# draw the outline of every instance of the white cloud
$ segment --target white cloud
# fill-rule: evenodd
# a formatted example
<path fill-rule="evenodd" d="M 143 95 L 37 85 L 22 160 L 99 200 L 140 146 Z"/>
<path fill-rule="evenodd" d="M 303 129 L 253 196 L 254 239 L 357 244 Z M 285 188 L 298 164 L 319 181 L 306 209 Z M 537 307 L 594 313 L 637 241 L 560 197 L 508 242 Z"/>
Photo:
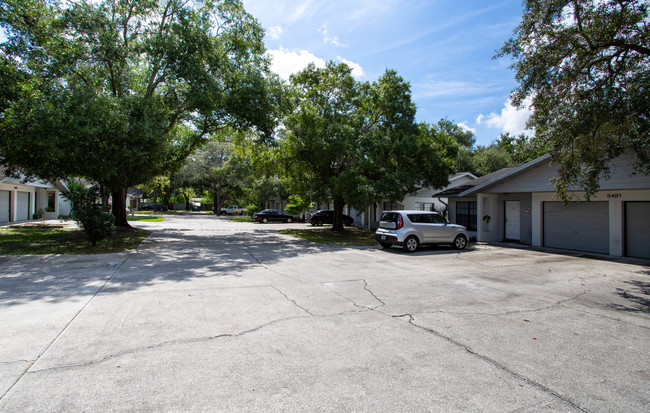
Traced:
<path fill-rule="evenodd" d="M 363 69 L 360 64 L 351 61 L 346 59 L 339 56 L 337 56 L 337 60 L 348 65 L 352 70 L 352 76 L 356 78 L 361 78 L 365 76 L 365 73 Z"/>
<path fill-rule="evenodd" d="M 348 45 L 343 43 L 339 41 L 338 36 L 333 36 L 329 34 L 329 29 L 326 23 L 322 25 L 321 26 L 318 31 L 322 34 L 324 43 L 327 44 L 331 44 L 337 47 L 348 47 Z"/>
<path fill-rule="evenodd" d="M 280 26 L 274 26 L 269 28 L 267 32 L 270 38 L 276 40 L 280 38 L 283 34 L 283 28 Z"/>
<path fill-rule="evenodd" d="M 474 128 L 472 128 L 465 123 L 467 122 L 461 122 L 457 124 L 458 126 L 467 131 L 474 133 L 476 133 L 476 129 Z"/>
<path fill-rule="evenodd" d="M 481 114 L 475 119 L 478 125 L 484 124 L 491 128 L 499 129 L 503 132 L 508 132 L 511 134 L 516 136 L 526 132 L 530 132 L 530 130 L 526 129 L 526 123 L 532 112 L 530 105 L 531 102 L 528 100 L 524 102 L 525 106 L 523 109 L 519 109 L 513 106 L 510 101 L 506 103 L 499 114 L 493 112 L 486 116 Z"/>
<path fill-rule="evenodd" d="M 303 49 L 292 51 L 283 48 L 266 51 L 271 58 L 271 70 L 276 73 L 285 80 L 289 78 L 291 74 L 297 73 L 307 67 L 308 63 L 314 63 L 317 68 L 324 68 L 326 65 L 326 61 Z M 365 73 L 360 64 L 354 62 L 339 56 L 335 59 L 346 64 L 352 69 L 352 76 L 356 78 L 364 77 Z"/>
<path fill-rule="evenodd" d="M 449 96 L 463 96 L 474 95 L 486 92 L 486 86 L 474 83 L 462 81 L 430 81 L 419 83 L 414 89 L 414 96 L 417 98 L 427 98 Z"/>
<path fill-rule="evenodd" d="M 278 74 L 282 79 L 288 79 L 291 74 L 296 73 L 305 68 L 308 64 L 313 62 L 316 66 L 321 68 L 326 66 L 326 61 L 305 50 L 291 51 L 281 48 L 280 49 L 270 50 L 266 51 L 272 59 L 271 70 Z"/>
<path fill-rule="evenodd" d="M 306 12 L 309 10 L 313 2 L 312 0 L 308 0 L 297 7 L 293 14 L 289 17 L 289 21 L 292 22 L 298 21 L 304 17 Z"/>

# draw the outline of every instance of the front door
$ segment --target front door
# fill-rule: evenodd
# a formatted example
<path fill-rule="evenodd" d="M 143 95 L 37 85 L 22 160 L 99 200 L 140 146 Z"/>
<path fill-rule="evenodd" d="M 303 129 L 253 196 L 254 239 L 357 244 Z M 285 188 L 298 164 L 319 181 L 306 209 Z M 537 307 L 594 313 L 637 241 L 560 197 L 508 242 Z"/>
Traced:
<path fill-rule="evenodd" d="M 510 240 L 520 241 L 520 205 L 519 201 L 505 201 L 505 238 Z"/>

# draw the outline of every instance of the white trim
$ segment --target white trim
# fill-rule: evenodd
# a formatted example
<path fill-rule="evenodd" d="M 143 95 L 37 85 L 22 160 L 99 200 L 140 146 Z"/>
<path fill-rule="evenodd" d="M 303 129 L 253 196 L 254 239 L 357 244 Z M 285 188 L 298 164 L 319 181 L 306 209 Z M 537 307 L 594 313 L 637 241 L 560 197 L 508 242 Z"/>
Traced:
<path fill-rule="evenodd" d="M 457 195 L 457 197 L 465 197 L 486 187 L 494 184 L 505 179 L 509 178 L 522 172 L 532 167 L 536 166 L 549 159 L 550 159 L 550 155 L 546 154 L 519 167 L 505 174 L 469 189 Z"/>

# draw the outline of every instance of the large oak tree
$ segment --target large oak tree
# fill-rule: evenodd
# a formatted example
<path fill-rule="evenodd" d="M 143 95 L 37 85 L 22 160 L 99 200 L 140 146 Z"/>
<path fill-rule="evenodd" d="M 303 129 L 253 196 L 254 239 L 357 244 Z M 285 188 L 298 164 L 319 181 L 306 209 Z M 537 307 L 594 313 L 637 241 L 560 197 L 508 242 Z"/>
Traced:
<path fill-rule="evenodd" d="M 346 65 L 329 62 L 324 69 L 312 65 L 292 77 L 291 81 L 297 95 L 297 109 L 285 119 L 286 135 L 283 147 L 290 162 L 289 173 L 293 175 L 294 185 L 302 186 L 300 193 L 308 194 L 311 199 L 333 200 L 335 215 L 333 230 L 343 230 L 342 213 L 344 205 L 362 208 L 384 198 L 398 200 L 424 186 L 441 187 L 447 184 L 449 175 L 453 170 L 457 144 L 449 135 L 437 132 L 423 124 L 420 128 L 415 121 L 416 108 L 411 99 L 410 85 L 393 71 L 388 69 L 376 82 L 358 82 L 351 75 L 351 69 Z"/>
<path fill-rule="evenodd" d="M 515 60 L 513 65 L 519 85 L 513 93 L 513 101 L 519 105 L 531 99 L 534 112 L 529 121 L 529 126 L 535 129 L 535 139 L 539 146 L 545 146 L 559 166 L 559 174 L 555 181 L 559 195 L 567 199 L 569 189 L 576 186 L 584 188 L 589 196 L 598 190 L 600 176 L 607 175 L 610 160 L 628 151 L 636 155 L 636 170 L 643 173 L 650 173 L 650 28 L 648 24 L 650 6 L 646 0 L 525 0 L 523 18 L 514 35 L 499 52 L 499 56 L 510 55 Z"/>
<path fill-rule="evenodd" d="M 205 143 L 210 135 L 225 127 L 254 127 L 268 135 L 273 129 L 274 101 L 269 91 L 276 78 L 269 74 L 263 43 L 264 32 L 256 20 L 244 10 L 240 0 L 117 0 L 64 2 L 43 0 L 5 0 L 0 5 L 0 23 L 8 35 L 8 40 L 0 46 L 0 93 L 0 165 L 45 178 L 76 176 L 91 179 L 111 191 L 116 224 L 127 226 L 124 202 L 127 188 L 179 167 L 188 154 Z M 18 83 L 13 86 L 4 84 L 9 78 Z"/>

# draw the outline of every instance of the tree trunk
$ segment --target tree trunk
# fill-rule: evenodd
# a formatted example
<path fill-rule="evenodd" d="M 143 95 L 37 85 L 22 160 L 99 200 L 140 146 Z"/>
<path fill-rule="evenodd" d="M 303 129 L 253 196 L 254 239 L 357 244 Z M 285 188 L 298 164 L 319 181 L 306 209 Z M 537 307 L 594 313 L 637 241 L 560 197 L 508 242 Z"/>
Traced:
<path fill-rule="evenodd" d="M 112 199 L 112 212 L 115 217 L 115 225 L 121 227 L 131 228 L 131 227 L 127 220 L 126 207 L 126 202 L 127 188 L 120 188 L 115 190 L 111 191 Z"/>
<path fill-rule="evenodd" d="M 334 214 L 332 231 L 344 231 L 344 227 L 342 218 L 344 203 L 343 197 L 334 197 Z"/>
<path fill-rule="evenodd" d="M 186 202 L 186 211 L 191 211 L 191 201 L 189 195 L 189 193 L 183 193 L 184 198 L 185 196 Z"/>
<path fill-rule="evenodd" d="M 217 185 L 216 189 L 215 187 L 214 197 L 213 202 L 214 200 L 214 211 L 213 211 L 215 215 L 219 215 L 221 211 L 221 205 L 222 201 L 221 192 L 221 186 Z"/>

